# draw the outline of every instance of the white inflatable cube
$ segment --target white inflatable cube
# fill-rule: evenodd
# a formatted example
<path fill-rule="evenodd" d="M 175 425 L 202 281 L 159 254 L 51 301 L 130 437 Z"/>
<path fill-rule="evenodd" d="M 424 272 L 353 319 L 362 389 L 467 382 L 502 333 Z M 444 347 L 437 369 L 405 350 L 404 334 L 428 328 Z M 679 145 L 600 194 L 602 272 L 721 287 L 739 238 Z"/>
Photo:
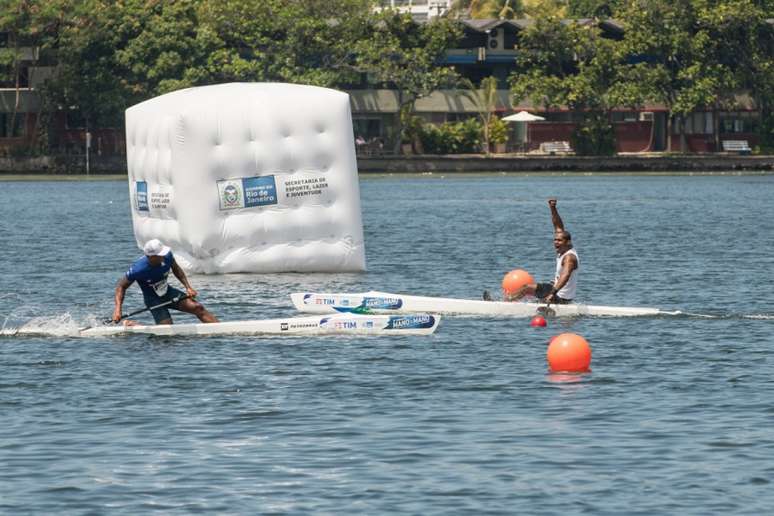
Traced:
<path fill-rule="evenodd" d="M 353 132 L 348 94 L 329 89 L 291 84 L 265 83 L 235 83 L 179 90 L 138 104 L 126 110 L 127 159 L 134 234 L 139 246 L 153 237 L 172 247 L 178 262 L 188 271 L 203 273 L 264 272 L 328 272 L 365 270 L 365 253 Z"/>

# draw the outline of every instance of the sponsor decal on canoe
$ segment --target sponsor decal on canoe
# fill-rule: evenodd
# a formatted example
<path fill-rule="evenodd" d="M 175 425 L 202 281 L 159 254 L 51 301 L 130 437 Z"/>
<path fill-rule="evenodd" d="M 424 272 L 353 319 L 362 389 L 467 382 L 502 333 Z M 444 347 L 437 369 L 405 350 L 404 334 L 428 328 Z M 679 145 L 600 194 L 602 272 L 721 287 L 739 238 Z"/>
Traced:
<path fill-rule="evenodd" d="M 298 323 L 294 323 L 290 324 L 290 329 L 299 329 L 316 328 L 320 325 L 316 321 L 314 322 Z"/>
<path fill-rule="evenodd" d="M 338 319 L 324 318 L 320 320 L 319 325 L 322 328 L 328 329 L 345 330 L 353 330 L 358 328 L 358 324 L 356 320 L 342 319 Z"/>
<path fill-rule="evenodd" d="M 304 296 L 303 303 L 306 305 L 326 305 L 330 306 L 338 304 L 336 299 L 331 297 L 321 297 L 314 294 L 305 294 Z"/>
<path fill-rule="evenodd" d="M 407 315 L 405 316 L 390 316 L 390 317 L 385 329 L 405 329 L 409 328 L 414 329 L 432 328 L 435 323 L 435 317 L 431 315 Z"/>
<path fill-rule="evenodd" d="M 280 330 L 284 332 L 284 331 L 304 329 L 317 328 L 322 325 L 316 321 L 300 323 L 292 322 L 280 322 Z"/>
<path fill-rule="evenodd" d="M 338 311 L 346 313 L 369 314 L 376 310 L 399 310 L 403 305 L 402 299 L 395 297 L 364 297 L 362 301 L 359 305 L 353 307 L 349 306 L 349 300 L 342 299 L 340 303 L 332 308 Z"/>
<path fill-rule="evenodd" d="M 370 309 L 391 310 L 399 310 L 403 305 L 402 299 L 398 298 L 382 297 L 365 297 L 361 304 Z"/>

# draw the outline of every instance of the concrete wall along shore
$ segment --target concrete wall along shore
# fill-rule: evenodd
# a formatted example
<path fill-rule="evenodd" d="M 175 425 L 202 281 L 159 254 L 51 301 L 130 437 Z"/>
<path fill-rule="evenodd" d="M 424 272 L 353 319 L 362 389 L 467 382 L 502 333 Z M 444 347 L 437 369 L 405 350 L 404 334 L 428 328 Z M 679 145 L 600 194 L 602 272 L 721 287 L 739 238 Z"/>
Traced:
<path fill-rule="evenodd" d="M 372 173 L 481 172 L 542 172 L 559 171 L 574 172 L 721 172 L 748 171 L 774 172 L 774 156 L 724 155 L 669 155 L 661 154 L 639 155 L 623 155 L 607 157 L 514 155 L 492 155 L 402 156 L 358 157 L 358 169 L 361 174 Z M 86 170 L 84 156 L 46 156 L 29 158 L 0 158 L 0 174 L 84 174 Z M 95 174 L 126 174 L 127 168 L 125 156 L 92 156 L 90 160 L 90 173 Z"/>
<path fill-rule="evenodd" d="M 545 172 L 556 171 L 579 172 L 720 172 L 747 171 L 774 171 L 774 156 L 688 155 L 659 155 L 622 155 L 606 157 L 570 156 L 495 155 L 489 156 L 477 155 L 431 156 L 386 157 L 362 158 L 358 160 L 359 173 L 368 173 L 479 172 Z"/>

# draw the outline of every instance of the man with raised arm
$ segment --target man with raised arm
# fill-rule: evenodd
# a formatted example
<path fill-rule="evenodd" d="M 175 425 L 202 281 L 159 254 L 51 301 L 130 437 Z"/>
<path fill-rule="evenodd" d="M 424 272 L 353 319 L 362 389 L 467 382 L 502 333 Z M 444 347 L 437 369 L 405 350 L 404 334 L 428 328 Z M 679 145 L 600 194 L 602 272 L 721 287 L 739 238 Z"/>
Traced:
<path fill-rule="evenodd" d="M 172 319 L 168 309 L 171 308 L 196 315 L 201 322 L 206 323 L 218 322 L 217 318 L 205 309 L 203 305 L 195 300 L 197 293 L 190 284 L 184 272 L 175 260 L 170 248 L 164 245 L 157 238 L 147 242 L 143 247 L 144 255 L 133 263 L 125 274 L 119 281 L 115 290 L 115 306 L 112 319 L 115 323 L 122 319 L 122 306 L 126 290 L 136 280 L 142 291 L 145 305 L 149 308 L 168 303 L 170 304 L 150 310 L 157 324 L 172 324 Z M 167 279 L 170 269 L 185 288 L 186 293 L 168 285 Z"/>
<path fill-rule="evenodd" d="M 557 200 L 551 197 L 548 201 L 554 230 L 554 237 L 553 242 L 557 255 L 554 281 L 550 283 L 534 283 L 526 285 L 512 295 L 507 296 L 506 300 L 513 301 L 519 300 L 526 295 L 532 295 L 547 303 L 560 304 L 571 303 L 576 294 L 579 260 L 578 254 L 573 247 L 571 235 L 565 228 L 564 224 L 556 208 Z"/>

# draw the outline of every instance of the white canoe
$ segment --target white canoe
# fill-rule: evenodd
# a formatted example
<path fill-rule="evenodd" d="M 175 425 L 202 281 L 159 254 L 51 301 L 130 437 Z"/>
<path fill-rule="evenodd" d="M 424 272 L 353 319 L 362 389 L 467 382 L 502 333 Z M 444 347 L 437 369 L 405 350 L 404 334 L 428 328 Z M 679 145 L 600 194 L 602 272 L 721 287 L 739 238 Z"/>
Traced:
<path fill-rule="evenodd" d="M 213 323 L 193 323 L 166 325 L 102 326 L 75 331 L 75 336 L 92 337 L 139 334 L 166 336 L 215 335 L 431 335 L 436 329 L 441 317 L 431 314 L 364 315 L 349 313 L 338 313 L 334 315 L 257 320 L 249 320 Z M 0 334 L 5 336 L 40 335 L 53 335 L 39 328 L 28 328 L 22 327 L 17 329 L 3 329 Z"/>
<path fill-rule="evenodd" d="M 429 312 L 441 314 L 485 315 L 494 316 L 529 317 L 544 313 L 545 304 L 522 302 L 510 302 L 415 296 L 371 291 L 364 293 L 355 294 L 335 293 L 292 293 L 291 297 L 294 305 L 300 312 L 315 313 L 352 313 Z M 586 315 L 597 316 L 638 316 L 673 315 L 677 312 L 666 312 L 656 308 L 603 306 L 578 304 L 555 305 L 551 304 L 549 314 L 561 317 Z"/>

